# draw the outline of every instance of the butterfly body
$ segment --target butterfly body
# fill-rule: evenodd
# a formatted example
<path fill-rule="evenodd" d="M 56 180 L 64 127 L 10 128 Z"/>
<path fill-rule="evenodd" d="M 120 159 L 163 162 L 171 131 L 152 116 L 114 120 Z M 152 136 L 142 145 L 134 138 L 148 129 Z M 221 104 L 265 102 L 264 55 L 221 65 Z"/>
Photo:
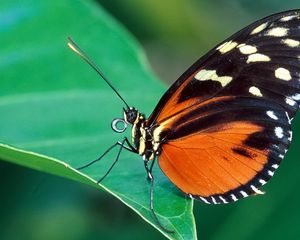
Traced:
<path fill-rule="evenodd" d="M 159 130 L 159 126 L 152 127 L 147 125 L 147 121 L 144 114 L 141 113 L 136 109 L 132 107 L 128 109 L 124 109 L 124 120 L 126 123 L 131 125 L 132 146 L 134 146 L 135 151 L 141 156 L 145 162 L 149 162 L 158 156 L 160 152 L 160 146 L 161 144 L 160 137 L 156 131 Z"/>

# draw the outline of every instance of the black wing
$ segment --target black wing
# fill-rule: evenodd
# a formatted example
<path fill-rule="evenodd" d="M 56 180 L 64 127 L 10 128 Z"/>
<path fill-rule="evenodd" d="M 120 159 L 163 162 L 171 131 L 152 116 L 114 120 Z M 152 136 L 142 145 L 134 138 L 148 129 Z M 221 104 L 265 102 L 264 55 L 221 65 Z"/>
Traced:
<path fill-rule="evenodd" d="M 156 122 L 160 122 L 165 118 L 176 113 L 193 104 L 198 103 L 219 95 L 250 96 L 264 94 L 264 98 L 278 102 L 289 113 L 289 117 L 293 118 L 299 106 L 300 94 L 299 96 L 300 88 L 299 76 L 300 68 L 300 48 L 299 44 L 300 38 L 300 10 L 293 10 L 275 14 L 257 21 L 253 23 L 231 36 L 198 60 L 168 89 L 161 99 L 148 120 L 149 126 Z"/>

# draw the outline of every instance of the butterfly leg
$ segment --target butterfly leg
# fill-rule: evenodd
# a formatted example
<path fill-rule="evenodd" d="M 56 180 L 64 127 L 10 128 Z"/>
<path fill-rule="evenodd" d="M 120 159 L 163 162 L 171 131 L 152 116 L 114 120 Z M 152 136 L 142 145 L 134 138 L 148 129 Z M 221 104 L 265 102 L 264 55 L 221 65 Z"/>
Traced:
<path fill-rule="evenodd" d="M 154 195 L 154 178 L 152 174 L 152 169 L 154 164 L 154 160 L 153 160 L 149 169 L 148 165 L 148 161 L 144 161 L 145 165 L 145 168 L 147 173 L 147 177 L 150 182 L 150 201 L 149 208 L 153 217 L 154 220 L 159 227 L 159 228 L 168 233 L 174 233 L 174 231 L 169 229 L 168 229 L 161 224 L 155 212 L 154 207 L 153 201 Z"/>
<path fill-rule="evenodd" d="M 124 138 L 126 143 L 128 146 L 125 146 L 124 144 L 124 148 L 129 151 L 134 153 L 138 153 L 138 151 L 129 141 L 127 137 Z M 119 144 L 120 146 L 120 142 L 118 142 Z"/>
<path fill-rule="evenodd" d="M 152 170 L 156 159 L 154 157 L 154 159 L 151 163 L 149 171 L 150 171 L 151 174 L 152 172 Z"/>
<path fill-rule="evenodd" d="M 119 145 L 120 147 L 125 149 L 131 152 L 137 153 L 137 150 L 132 146 L 127 138 L 126 136 L 123 141 L 119 141 L 114 144 L 105 151 L 101 156 L 85 165 L 84 165 L 75 169 L 80 170 L 81 170 L 99 161 L 114 148 Z M 124 145 L 124 143 L 125 141 L 128 146 Z"/>
<path fill-rule="evenodd" d="M 97 182 L 98 184 L 108 175 L 115 165 L 119 159 L 119 157 L 121 153 L 121 152 L 124 148 L 124 143 L 126 142 L 126 138 L 123 138 L 125 139 L 121 142 L 119 151 L 118 152 L 117 156 L 115 160 L 108 170 Z M 119 141 L 117 144 L 119 145 Z"/>

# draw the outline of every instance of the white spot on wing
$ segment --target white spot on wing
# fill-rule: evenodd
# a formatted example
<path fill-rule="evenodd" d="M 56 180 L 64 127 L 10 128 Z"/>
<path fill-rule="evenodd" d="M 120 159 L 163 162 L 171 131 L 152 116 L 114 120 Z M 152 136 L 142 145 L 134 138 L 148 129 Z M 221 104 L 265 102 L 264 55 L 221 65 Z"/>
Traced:
<path fill-rule="evenodd" d="M 251 33 L 250 32 L 251 35 L 256 34 L 260 32 L 266 28 L 268 24 L 267 22 L 265 23 L 264 23 L 260 25 L 254 29 L 253 29 Z"/>
<path fill-rule="evenodd" d="M 265 113 L 271 118 L 275 120 L 278 120 L 278 118 L 273 111 L 270 110 Z"/>
<path fill-rule="evenodd" d="M 199 197 L 203 202 L 207 204 L 212 204 L 204 198 L 203 197 Z"/>
<path fill-rule="evenodd" d="M 221 83 L 222 87 L 226 86 L 226 85 L 232 81 L 232 77 L 228 76 L 218 76 L 216 72 L 216 70 L 208 70 L 202 69 L 195 75 L 195 79 L 202 81 L 212 80 L 213 81 L 217 81 Z"/>
<path fill-rule="evenodd" d="M 281 68 L 277 68 L 275 71 L 275 77 L 282 80 L 288 81 L 292 79 L 290 72 L 290 71 L 284 68 L 280 67 Z"/>
<path fill-rule="evenodd" d="M 217 204 L 216 199 L 213 197 L 211 197 L 213 203 L 216 204 Z"/>
<path fill-rule="evenodd" d="M 298 94 L 296 94 L 290 97 L 297 101 L 300 100 L 300 94 L 296 93 Z"/>
<path fill-rule="evenodd" d="M 262 179 L 259 180 L 259 181 L 262 185 L 266 184 L 266 181 Z"/>
<path fill-rule="evenodd" d="M 295 15 L 290 15 L 292 16 L 287 16 L 280 19 L 281 22 L 284 22 L 289 21 L 295 18 L 297 16 Z"/>
<path fill-rule="evenodd" d="M 290 39 L 283 39 L 281 42 L 289 47 L 296 48 L 294 47 L 298 47 L 300 46 L 300 42 L 296 40 Z"/>
<path fill-rule="evenodd" d="M 262 97 L 263 96 L 260 90 L 261 89 L 256 88 L 258 87 L 253 86 L 249 88 L 249 92 L 254 95 L 260 97 Z"/>
<path fill-rule="evenodd" d="M 221 196 L 219 196 L 220 200 L 224 203 L 229 203 Z"/>
<path fill-rule="evenodd" d="M 274 129 L 275 133 L 275 134 L 278 138 L 282 139 L 280 138 L 283 138 L 284 134 L 283 133 L 283 129 L 280 127 L 275 127 L 275 131 Z"/>
<path fill-rule="evenodd" d="M 280 154 L 278 157 L 282 159 L 284 158 L 284 155 Z"/>
<path fill-rule="evenodd" d="M 286 97 L 285 101 L 288 105 L 293 106 L 297 103 L 296 102 L 288 97 Z"/>
<path fill-rule="evenodd" d="M 249 45 L 242 45 L 242 44 L 237 47 L 239 47 L 239 51 L 243 54 L 248 54 L 246 55 L 252 54 L 257 52 L 257 48 L 253 46 Z"/>
<path fill-rule="evenodd" d="M 248 196 L 248 194 L 244 191 L 240 191 L 240 192 L 244 198 Z"/>
<path fill-rule="evenodd" d="M 269 57 L 266 55 L 258 53 L 254 53 L 254 54 L 249 55 L 247 59 L 247 63 L 254 62 L 269 62 L 271 60 L 270 57 Z"/>
<path fill-rule="evenodd" d="M 288 140 L 291 141 L 292 141 L 292 135 L 293 135 L 292 131 L 288 131 L 290 136 L 289 136 Z"/>
<path fill-rule="evenodd" d="M 221 45 L 216 49 L 223 54 L 228 52 L 230 51 L 238 45 L 238 43 L 230 41 L 228 42 L 226 42 Z"/>
<path fill-rule="evenodd" d="M 238 200 L 238 198 L 233 194 L 230 195 L 232 199 L 234 202 Z"/>
<path fill-rule="evenodd" d="M 283 27 L 277 27 L 270 29 L 266 34 L 267 36 L 280 37 L 286 36 L 288 33 L 288 29 Z"/>
<path fill-rule="evenodd" d="M 280 166 L 278 164 L 274 164 L 273 163 L 272 168 L 276 169 Z"/>
<path fill-rule="evenodd" d="M 272 177 L 274 174 L 275 173 L 269 170 L 268 173 L 268 175 Z"/>
<path fill-rule="evenodd" d="M 253 185 L 250 186 L 253 191 L 257 194 L 264 194 L 264 192 L 258 189 Z"/>

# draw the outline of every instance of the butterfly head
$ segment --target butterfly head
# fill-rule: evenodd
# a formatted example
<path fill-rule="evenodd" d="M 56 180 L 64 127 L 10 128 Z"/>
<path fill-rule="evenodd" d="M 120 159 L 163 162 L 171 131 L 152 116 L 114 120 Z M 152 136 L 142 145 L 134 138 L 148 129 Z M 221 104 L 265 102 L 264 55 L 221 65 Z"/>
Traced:
<path fill-rule="evenodd" d="M 138 110 L 133 107 L 131 107 L 127 109 L 123 109 L 124 111 L 124 119 L 126 123 L 134 125 L 132 124 L 135 124 L 139 119 L 141 114 L 140 114 Z"/>
<path fill-rule="evenodd" d="M 128 109 L 123 108 L 123 114 L 124 118 L 117 118 L 113 120 L 111 124 L 112 128 L 115 132 L 121 133 L 125 131 L 127 127 L 128 124 L 132 125 L 136 125 L 138 122 L 142 122 L 145 121 L 145 116 L 138 111 L 138 110 L 133 107 L 129 107 L 131 108 L 126 108 Z"/>

